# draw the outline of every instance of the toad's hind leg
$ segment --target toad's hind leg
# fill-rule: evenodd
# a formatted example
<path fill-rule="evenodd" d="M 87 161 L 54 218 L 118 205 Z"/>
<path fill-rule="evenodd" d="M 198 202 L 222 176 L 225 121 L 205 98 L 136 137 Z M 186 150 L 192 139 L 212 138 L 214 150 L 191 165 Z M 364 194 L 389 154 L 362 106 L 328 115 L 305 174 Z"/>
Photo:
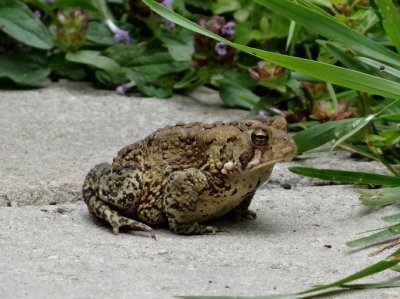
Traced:
<path fill-rule="evenodd" d="M 113 173 L 109 163 L 102 163 L 94 167 L 87 176 L 83 185 L 82 191 L 84 200 L 87 205 L 90 212 L 98 218 L 106 221 L 112 226 L 114 234 L 119 234 L 119 227 L 126 226 L 135 230 L 148 231 L 154 239 L 154 234 L 151 227 L 136 220 L 123 216 L 118 210 L 124 211 L 128 214 L 132 214 L 137 208 L 137 197 L 140 191 L 140 180 L 139 176 L 140 172 L 134 165 L 128 166 Z"/>

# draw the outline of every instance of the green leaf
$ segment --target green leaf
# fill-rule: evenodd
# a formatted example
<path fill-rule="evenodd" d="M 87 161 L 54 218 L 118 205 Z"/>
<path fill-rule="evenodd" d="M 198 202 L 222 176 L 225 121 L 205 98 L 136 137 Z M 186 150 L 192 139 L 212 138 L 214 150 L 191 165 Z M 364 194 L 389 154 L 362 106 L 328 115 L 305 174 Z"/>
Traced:
<path fill-rule="evenodd" d="M 298 154 L 302 153 L 320 146 L 334 139 L 338 138 L 353 128 L 356 123 L 361 120 L 359 118 L 355 118 L 351 119 L 348 119 L 336 121 L 332 121 L 321 124 L 315 125 L 311 127 L 297 133 L 293 137 L 294 141 L 296 142 Z"/>
<path fill-rule="evenodd" d="M 48 65 L 54 73 L 62 77 L 65 77 L 76 81 L 83 80 L 86 76 L 87 75 L 83 67 L 79 64 L 66 61 L 65 57 L 65 53 L 61 52 L 54 55 L 49 58 Z"/>
<path fill-rule="evenodd" d="M 170 97 L 172 94 L 172 88 L 158 87 L 148 84 L 152 82 L 149 82 L 145 80 L 148 79 L 139 72 L 133 71 L 129 71 L 128 73 L 128 77 L 131 81 L 135 83 L 136 87 L 144 94 L 147 96 L 151 97 L 164 98 Z"/>
<path fill-rule="evenodd" d="M 295 166 L 288 169 L 294 173 L 305 176 L 312 177 L 324 180 L 346 183 L 361 184 L 381 185 L 388 186 L 400 186 L 400 177 L 391 176 L 378 174 L 374 174 L 362 172 L 348 171 L 344 171 L 328 169 L 320 169 L 304 167 Z"/>
<path fill-rule="evenodd" d="M 159 52 L 161 51 L 153 52 L 144 50 L 144 49 L 133 46 L 119 44 L 108 48 L 105 52 L 113 59 L 121 65 L 130 68 L 147 76 L 146 81 L 152 81 L 165 74 L 180 72 L 190 67 L 190 61 L 175 61 L 168 52 Z"/>
<path fill-rule="evenodd" d="M 19 84 L 30 85 L 34 85 L 45 79 L 50 73 L 50 68 L 46 65 L 46 61 L 44 58 L 34 54 L 28 53 L 10 53 L 0 55 L 0 78 L 8 78 L 15 82 Z"/>
<path fill-rule="evenodd" d="M 189 61 L 177 62 L 179 61 L 165 62 L 159 62 L 155 59 L 153 64 L 149 64 L 138 66 L 134 68 L 135 71 L 142 74 L 146 82 L 150 82 L 155 80 L 164 75 L 169 74 L 180 72 L 186 70 L 190 65 Z"/>
<path fill-rule="evenodd" d="M 375 42 L 367 37 L 362 35 L 339 22 L 333 17 L 299 4 L 293 1 L 285 0 L 253 0 L 256 2 L 287 18 L 293 20 L 307 28 L 321 35 L 341 43 L 347 47 L 351 48 L 359 53 L 383 62 L 400 67 L 400 56 L 390 51 L 380 44 Z"/>
<path fill-rule="evenodd" d="M 174 89 L 177 90 L 192 89 L 194 88 L 202 85 L 209 82 L 210 78 L 215 73 L 214 69 L 208 68 L 199 68 L 195 69 L 193 68 L 189 68 L 182 79 L 174 84 Z"/>
<path fill-rule="evenodd" d="M 114 44 L 113 35 L 109 28 L 107 26 L 104 22 L 92 21 L 88 23 L 88 30 L 85 36 L 86 40 L 100 45 L 112 45 Z"/>
<path fill-rule="evenodd" d="M 394 187 L 392 188 L 383 188 L 374 190 L 370 190 L 360 189 L 359 192 L 363 195 L 359 198 L 361 199 L 363 204 L 367 206 L 383 206 L 398 203 L 400 203 L 400 187 Z"/>
<path fill-rule="evenodd" d="M 399 98 L 400 90 L 400 84 L 392 81 L 351 70 L 327 64 L 309 60 L 261 50 L 234 43 L 217 35 L 190 21 L 152 0 L 141 0 L 146 4 L 154 11 L 161 15 L 165 18 L 177 24 L 216 40 L 223 42 L 228 45 L 264 60 L 268 60 L 272 62 L 313 77 L 342 86 L 391 98 Z M 397 55 L 393 54 L 397 60 L 397 62 L 400 66 L 400 60 Z"/>
<path fill-rule="evenodd" d="M 214 68 L 207 70 L 207 68 L 203 68 L 200 70 L 206 70 L 210 73 L 212 73 L 211 84 L 218 87 L 223 84 L 240 85 L 248 89 L 252 90 L 256 87 L 258 83 L 253 79 L 249 76 L 247 72 L 238 72 L 237 70 L 218 68 L 219 69 Z"/>
<path fill-rule="evenodd" d="M 145 49 L 132 45 L 120 44 L 116 44 L 109 47 L 105 50 L 105 54 L 109 57 L 114 60 L 120 65 L 126 67 L 136 66 L 144 64 L 150 64 L 153 62 L 150 58 L 153 53 L 146 54 Z M 164 52 L 161 53 L 154 53 L 156 57 L 155 59 L 160 60 L 159 55 L 164 55 L 166 61 L 171 61 L 171 57 Z"/>
<path fill-rule="evenodd" d="M 164 43 L 173 59 L 177 61 L 191 61 L 191 58 L 194 51 L 193 40 L 193 35 L 192 31 L 187 30 L 183 28 L 184 29 L 180 29 L 178 34 L 171 31 L 162 32 L 162 33 L 158 38 Z"/>
<path fill-rule="evenodd" d="M 94 5 L 93 6 L 92 0 L 57 0 L 52 3 L 54 8 L 63 9 L 74 8 L 78 7 L 81 9 L 87 10 L 89 11 L 98 13 L 99 12 L 98 8 Z"/>
<path fill-rule="evenodd" d="M 46 1 L 40 0 L 29 0 L 29 4 L 30 3 L 36 7 L 46 15 L 48 15 L 51 19 L 55 19 L 56 17 L 51 5 L 49 5 Z"/>
<path fill-rule="evenodd" d="M 241 23 L 237 23 L 235 26 L 235 42 L 241 44 L 246 45 L 254 38 L 252 33 L 252 29 L 251 25 L 245 22 Z"/>
<path fill-rule="evenodd" d="M 212 6 L 213 13 L 216 14 L 221 14 L 229 12 L 232 12 L 240 8 L 240 5 L 238 1 L 226 0 L 217 0 Z"/>
<path fill-rule="evenodd" d="M 137 85 L 138 89 L 144 94 L 147 96 L 151 97 L 155 97 L 161 99 L 171 97 L 173 93 L 172 89 L 160 88 L 155 87 L 150 85 Z"/>
<path fill-rule="evenodd" d="M 53 41 L 51 35 L 47 29 L 25 4 L 18 0 L 2 0 L 0 3 L 0 29 L 17 40 L 27 45 L 41 49 L 51 49 L 53 46 Z"/>
<path fill-rule="evenodd" d="M 383 20 L 383 25 L 386 33 L 400 53 L 400 15 L 398 9 L 394 4 L 392 0 L 375 0 L 375 2 L 378 6 L 380 10 Z"/>
<path fill-rule="evenodd" d="M 346 243 L 346 245 L 354 249 L 359 249 L 367 247 L 385 242 L 398 238 L 399 238 L 400 232 L 400 224 L 396 224 L 383 229 L 380 231 L 371 235 L 350 241 Z"/>
<path fill-rule="evenodd" d="M 99 51 L 84 50 L 76 52 L 70 52 L 66 54 L 66 60 L 72 62 L 85 64 L 97 69 L 104 71 L 97 74 L 97 78 L 100 79 L 103 84 L 110 85 L 117 85 L 125 82 L 126 78 L 126 69 L 122 68 L 117 62 L 110 58 L 102 55 Z"/>
<path fill-rule="evenodd" d="M 109 56 L 121 65 L 129 69 L 128 73 L 128 77 L 138 85 L 136 86 L 149 96 L 156 96 L 160 98 L 171 96 L 173 83 L 169 84 L 161 90 L 153 90 L 154 87 L 149 87 L 147 83 L 151 83 L 166 75 L 181 72 L 190 68 L 190 61 L 175 61 L 168 52 L 152 52 L 145 49 L 132 46 L 119 44 L 109 47 L 106 51 L 107 55 Z M 144 86 L 148 86 L 145 89 Z"/>
<path fill-rule="evenodd" d="M 258 102 L 260 98 L 248 89 L 240 85 L 225 84 L 220 85 L 219 92 L 220 98 L 227 107 L 239 107 L 248 109 L 252 109 Z"/>
<path fill-rule="evenodd" d="M 114 72 L 117 73 L 120 69 L 119 64 L 113 60 L 105 56 L 102 56 L 100 52 L 96 51 L 86 50 L 75 52 L 70 52 L 66 54 L 66 60 L 73 62 L 86 64 L 97 68 L 106 70 L 110 72 Z"/>

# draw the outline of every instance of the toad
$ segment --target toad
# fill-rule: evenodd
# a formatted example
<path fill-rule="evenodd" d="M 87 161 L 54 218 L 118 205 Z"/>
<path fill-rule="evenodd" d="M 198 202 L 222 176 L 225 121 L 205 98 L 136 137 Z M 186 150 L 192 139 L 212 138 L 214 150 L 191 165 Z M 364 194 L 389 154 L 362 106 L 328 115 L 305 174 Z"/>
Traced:
<path fill-rule="evenodd" d="M 283 117 L 277 116 L 264 121 L 246 120 L 207 124 L 196 122 L 186 124 L 180 123 L 157 130 L 145 138 L 121 149 L 111 164 L 107 163 L 98 164 L 88 174 L 83 185 L 83 197 L 91 214 L 110 224 L 115 234 L 119 233 L 119 228 L 125 226 L 134 230 L 147 231 L 154 237 L 152 226 L 167 225 L 174 233 L 187 235 L 196 234 L 214 234 L 220 229 L 204 223 L 219 218 L 229 213 L 238 218 L 256 219 L 256 214 L 248 208 L 257 189 L 268 179 L 275 163 L 292 160 L 296 154 L 296 146 L 293 140 L 287 133 L 287 123 Z"/>

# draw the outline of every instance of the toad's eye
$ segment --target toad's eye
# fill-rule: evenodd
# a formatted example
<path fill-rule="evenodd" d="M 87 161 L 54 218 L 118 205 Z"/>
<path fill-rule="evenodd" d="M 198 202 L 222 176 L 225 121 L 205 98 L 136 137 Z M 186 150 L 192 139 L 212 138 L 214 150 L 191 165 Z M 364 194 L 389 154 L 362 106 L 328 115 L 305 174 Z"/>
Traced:
<path fill-rule="evenodd" d="M 264 146 L 268 143 L 269 137 L 268 133 L 260 129 L 258 129 L 253 132 L 251 136 L 252 142 L 257 146 Z"/>

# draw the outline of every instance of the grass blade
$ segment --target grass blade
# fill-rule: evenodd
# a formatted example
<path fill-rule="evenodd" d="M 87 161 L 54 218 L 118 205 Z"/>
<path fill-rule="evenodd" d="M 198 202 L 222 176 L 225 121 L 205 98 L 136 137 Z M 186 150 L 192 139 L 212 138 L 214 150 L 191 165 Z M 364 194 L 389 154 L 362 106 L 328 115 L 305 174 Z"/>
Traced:
<path fill-rule="evenodd" d="M 375 115 L 376 114 L 371 114 L 364 118 L 363 118 L 356 123 L 353 124 L 356 125 L 354 129 L 347 133 L 343 136 L 338 139 L 333 145 L 331 149 L 332 150 L 337 146 L 339 145 L 352 136 L 362 129 L 365 126 L 372 120 L 374 119 Z"/>
<path fill-rule="evenodd" d="M 400 70 L 394 68 L 380 62 L 373 59 L 368 58 L 364 57 L 357 57 L 358 60 L 382 72 L 389 74 L 398 78 L 400 78 Z"/>
<path fill-rule="evenodd" d="M 362 172 L 348 171 L 344 171 L 328 169 L 319 169 L 304 167 L 295 166 L 288 169 L 292 172 L 300 175 L 317 178 L 319 179 L 332 181 L 345 183 L 362 184 L 380 185 L 389 186 L 400 186 L 400 177 L 391 176 L 378 174 L 374 174 Z"/>
<path fill-rule="evenodd" d="M 339 22 L 333 17 L 319 12 L 315 10 L 308 8 L 293 1 L 283 0 L 253 0 L 256 2 L 287 18 L 293 20 L 307 28 L 321 35 L 344 44 L 347 47 L 351 48 L 359 53 L 389 64 L 400 67 L 400 56 L 390 51 L 380 44 L 375 42 L 367 37 L 351 29 Z"/>
<path fill-rule="evenodd" d="M 320 146 L 334 139 L 338 138 L 355 126 L 353 125 L 362 119 L 360 118 L 354 118 L 352 119 L 348 119 L 336 121 L 332 121 L 321 124 L 316 125 L 308 128 L 295 134 L 293 137 L 295 141 L 298 148 L 298 154 L 302 153 Z"/>
<path fill-rule="evenodd" d="M 354 58 L 354 57 L 347 53 L 339 47 L 335 43 L 331 42 L 324 42 L 323 44 L 331 55 L 341 62 L 344 66 L 350 69 L 351 69 L 365 73 L 368 73 L 373 74 L 367 67 Z"/>
<path fill-rule="evenodd" d="M 376 0 L 375 2 L 379 8 L 383 19 L 383 25 L 386 33 L 395 46 L 400 53 L 400 15 L 397 8 L 394 4 L 392 0 Z"/>
<path fill-rule="evenodd" d="M 291 20 L 290 25 L 288 35 L 286 43 L 286 49 L 285 47 L 286 52 L 288 51 L 291 43 L 293 39 L 295 31 L 296 31 L 296 22 L 292 21 Z"/>
<path fill-rule="evenodd" d="M 357 122 L 359 123 L 354 123 L 353 126 L 355 125 L 355 128 L 337 140 L 332 147 L 331 151 L 332 150 L 336 147 L 355 134 L 359 131 L 370 122 L 377 116 L 383 113 L 385 110 L 399 102 L 399 100 L 395 100 L 384 107 L 378 112 L 374 114 L 371 114 L 364 118 L 363 118 Z M 396 174 L 396 172 L 391 170 L 392 169 L 388 163 L 385 163 L 385 159 L 380 159 L 381 162 L 390 170 L 394 173 Z"/>
<path fill-rule="evenodd" d="M 378 232 L 365 237 L 364 237 L 347 242 L 346 241 L 346 245 L 354 249 L 359 249 L 364 248 L 381 243 L 392 240 L 398 238 L 399 238 L 400 232 L 400 224 L 395 224 L 397 225 L 390 226 L 385 228 Z"/>
<path fill-rule="evenodd" d="M 361 189 L 357 191 L 362 194 L 360 198 L 361 199 L 363 204 L 367 206 L 370 206 L 375 207 L 388 205 L 393 204 L 400 203 L 400 187 L 395 187 L 391 188 L 384 188 L 373 190 L 369 190 Z"/>
<path fill-rule="evenodd" d="M 392 81 L 336 66 L 306 59 L 265 51 L 249 47 L 234 43 L 215 34 L 192 22 L 163 6 L 153 0 L 141 0 L 154 11 L 170 21 L 213 39 L 220 41 L 239 50 L 255 56 L 261 59 L 270 61 L 285 67 L 299 72 L 303 74 L 335 84 L 358 90 L 391 98 L 399 98 L 400 90 L 400 84 Z M 396 56 L 397 62 L 400 67 L 400 59 Z"/>
<path fill-rule="evenodd" d="M 389 215 L 391 216 L 386 216 L 382 218 L 385 222 L 400 222 L 400 212 L 399 214 Z"/>
<path fill-rule="evenodd" d="M 396 122 L 400 123 L 400 113 L 394 113 L 392 114 L 382 115 L 376 118 L 389 121 Z"/>
<path fill-rule="evenodd" d="M 400 283 L 392 281 L 385 281 L 387 282 L 375 283 L 356 284 L 346 284 L 341 287 L 344 287 L 352 289 L 374 289 L 385 288 L 400 287 Z"/>
<path fill-rule="evenodd" d="M 277 295 L 248 297 L 232 296 L 180 296 L 177 298 L 196 299 L 229 299 L 227 298 L 236 299 L 242 299 L 246 298 L 257 299 L 288 298 L 315 298 L 315 296 L 333 294 L 336 292 L 341 292 L 336 288 L 359 289 L 397 287 L 399 283 L 388 281 L 380 283 L 364 284 L 347 284 L 350 282 L 373 275 L 396 266 L 400 261 L 400 249 L 398 249 L 384 260 L 382 260 L 344 278 L 328 284 L 320 285 L 298 293 Z M 320 292 L 331 288 L 335 289 L 327 292 Z"/>
<path fill-rule="evenodd" d="M 342 279 L 329 284 L 322 285 L 300 293 L 298 294 L 303 294 L 310 293 L 334 287 L 341 287 L 349 282 L 363 278 L 383 271 L 392 267 L 396 265 L 400 262 L 400 248 L 392 254 L 387 258 L 376 263 L 359 271 Z"/>
<path fill-rule="evenodd" d="M 344 144 L 342 144 L 338 147 L 346 151 L 358 154 L 372 160 L 380 161 L 370 150 L 366 145 L 345 144 Z"/>

